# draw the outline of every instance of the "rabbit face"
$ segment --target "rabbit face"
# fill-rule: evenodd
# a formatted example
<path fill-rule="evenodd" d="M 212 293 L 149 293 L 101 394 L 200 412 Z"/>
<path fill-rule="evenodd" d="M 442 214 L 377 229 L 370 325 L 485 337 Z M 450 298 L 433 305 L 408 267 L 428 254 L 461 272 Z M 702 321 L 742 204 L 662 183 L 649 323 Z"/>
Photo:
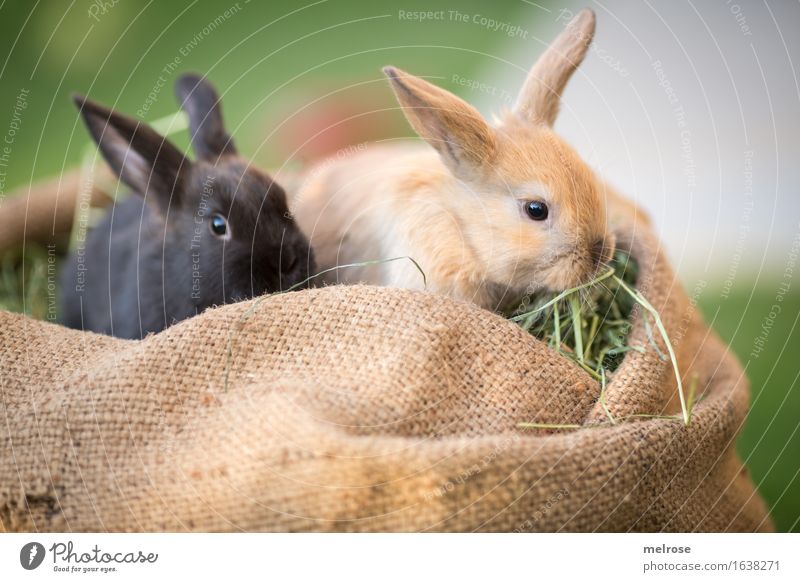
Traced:
<path fill-rule="evenodd" d="M 614 252 L 614 239 L 607 229 L 605 192 L 591 171 L 576 153 L 547 127 L 534 125 L 510 114 L 494 132 L 496 148 L 489 165 L 472 182 L 470 189 L 480 192 L 486 220 L 471 229 L 470 235 L 486 269 L 488 280 L 504 284 L 515 290 L 545 288 L 560 290 L 581 284 L 597 276 Z"/>
<path fill-rule="evenodd" d="M 237 156 L 225 156 L 215 163 L 195 162 L 181 194 L 180 210 L 170 213 L 169 244 L 186 251 L 191 261 L 193 277 L 192 298 L 197 305 L 212 305 L 236 301 L 270 292 L 286 290 L 306 280 L 314 267 L 314 260 L 309 245 L 290 215 L 284 190 L 268 177 Z M 187 213 L 191 215 L 191 220 L 186 220 Z"/>
<path fill-rule="evenodd" d="M 146 271 L 163 273 L 163 282 L 148 286 L 140 284 L 141 304 L 150 304 L 152 299 L 162 300 L 176 319 L 212 306 L 248 298 L 268 292 L 286 290 L 306 280 L 315 267 L 312 251 L 289 212 L 283 189 L 237 154 L 233 141 L 224 128 L 219 97 L 211 85 L 198 75 L 182 75 L 176 85 L 176 92 L 189 119 L 189 128 L 196 159 L 190 160 L 170 142 L 147 125 L 80 97 L 75 97 L 85 121 L 103 156 L 121 180 L 131 187 L 135 195 L 143 196 L 147 212 L 142 214 L 146 221 L 134 237 L 126 233 L 112 234 L 114 245 L 142 250 L 128 255 L 150 257 Z M 143 236 L 144 232 L 159 233 L 158 238 Z"/>
<path fill-rule="evenodd" d="M 557 113 L 561 94 L 567 81 L 583 58 L 593 35 L 595 19 L 590 9 L 579 13 L 533 67 L 519 95 L 516 106 L 494 126 L 486 122 L 477 110 L 456 96 L 424 80 L 392 67 L 384 69 L 405 115 L 416 132 L 437 151 L 446 171 L 455 179 L 449 193 L 448 212 L 457 217 L 465 247 L 470 249 L 480 263 L 480 277 L 504 297 L 539 288 L 562 290 L 585 282 L 594 277 L 613 253 L 614 240 L 607 230 L 605 192 L 589 168 L 572 149 L 551 131 Z"/>

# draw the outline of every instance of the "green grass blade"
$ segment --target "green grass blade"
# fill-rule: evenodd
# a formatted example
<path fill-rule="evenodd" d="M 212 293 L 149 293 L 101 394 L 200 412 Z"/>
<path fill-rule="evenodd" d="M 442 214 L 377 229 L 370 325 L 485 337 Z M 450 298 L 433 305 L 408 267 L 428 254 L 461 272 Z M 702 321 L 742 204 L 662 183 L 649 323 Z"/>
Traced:
<path fill-rule="evenodd" d="M 509 319 L 516 322 L 522 320 L 529 315 L 533 313 L 537 313 L 553 305 L 559 301 L 581 290 L 597 284 L 615 275 L 615 270 L 611 268 L 600 276 L 584 284 L 568 289 L 564 291 L 548 302 L 534 310 L 510 317 Z"/>
<path fill-rule="evenodd" d="M 684 424 L 689 425 L 689 416 L 680 373 L 678 366 L 677 359 L 671 342 L 658 312 L 641 293 L 631 288 L 620 278 L 613 274 L 614 281 L 623 289 L 636 301 L 653 316 L 656 326 L 659 331 L 666 346 L 671 360 L 676 379 L 677 388 L 679 396 Z"/>

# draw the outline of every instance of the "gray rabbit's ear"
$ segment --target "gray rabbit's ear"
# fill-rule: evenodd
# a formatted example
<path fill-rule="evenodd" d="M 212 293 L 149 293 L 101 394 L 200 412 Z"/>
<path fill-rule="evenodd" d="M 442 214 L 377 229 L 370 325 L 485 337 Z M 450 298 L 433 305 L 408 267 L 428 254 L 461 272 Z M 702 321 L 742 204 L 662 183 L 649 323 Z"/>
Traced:
<path fill-rule="evenodd" d="M 552 126 L 558 114 L 562 93 L 569 79 L 583 60 L 594 35 L 596 18 L 592 10 L 584 9 L 571 20 L 563 31 L 534 64 L 518 96 L 515 111 L 532 122 Z"/>
<path fill-rule="evenodd" d="M 236 150 L 233 140 L 225 130 L 223 120 L 220 100 L 216 91 L 212 85 L 200 75 L 194 74 L 184 74 L 176 81 L 176 94 L 184 109 L 188 115 L 192 146 L 198 158 L 208 160 L 213 160 L 227 154 L 236 154 Z"/>
<path fill-rule="evenodd" d="M 155 195 L 159 203 L 168 206 L 171 201 L 178 202 L 184 176 L 191 164 L 176 147 L 147 125 L 82 97 L 75 95 L 73 99 L 102 155 L 120 179 L 135 191 L 141 194 L 149 193 Z"/>
<path fill-rule="evenodd" d="M 453 94 L 422 79 L 393 67 L 384 67 L 384 72 L 387 76 L 406 117 L 416 133 L 437 150 L 443 160 L 454 174 L 463 178 L 469 177 L 475 170 L 489 164 L 495 150 L 496 139 L 492 129 L 475 108 Z"/>

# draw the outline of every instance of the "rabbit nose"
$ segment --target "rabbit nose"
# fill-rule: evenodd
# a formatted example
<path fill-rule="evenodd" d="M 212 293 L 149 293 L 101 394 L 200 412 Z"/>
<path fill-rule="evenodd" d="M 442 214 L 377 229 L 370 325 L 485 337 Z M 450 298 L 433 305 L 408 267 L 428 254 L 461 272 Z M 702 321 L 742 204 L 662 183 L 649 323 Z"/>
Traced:
<path fill-rule="evenodd" d="M 612 241 L 602 238 L 603 239 L 598 239 L 593 242 L 590 249 L 591 258 L 596 268 L 600 268 L 601 265 L 611 260 L 614 250 L 614 245 Z"/>

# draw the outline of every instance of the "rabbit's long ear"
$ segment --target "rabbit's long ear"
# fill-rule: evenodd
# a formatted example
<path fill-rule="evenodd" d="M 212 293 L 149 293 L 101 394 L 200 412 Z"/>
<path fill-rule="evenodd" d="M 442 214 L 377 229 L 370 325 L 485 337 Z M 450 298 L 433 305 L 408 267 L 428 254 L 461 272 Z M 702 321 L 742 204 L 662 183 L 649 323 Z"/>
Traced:
<path fill-rule="evenodd" d="M 72 99 L 80 110 L 89 131 L 99 148 L 103 156 L 120 179 L 141 195 L 147 192 L 155 194 L 160 203 L 178 202 L 177 197 L 181 191 L 182 177 L 191 164 L 177 148 L 147 125 L 77 95 Z"/>
<path fill-rule="evenodd" d="M 192 145 L 199 159 L 213 160 L 225 154 L 235 154 L 236 150 L 230 135 L 225 131 L 221 108 L 221 102 L 217 93 L 213 86 L 200 75 L 192 74 L 184 74 L 176 81 L 176 94 L 184 110 L 188 113 Z"/>
<path fill-rule="evenodd" d="M 563 31 L 534 64 L 519 94 L 515 108 L 517 112 L 531 121 L 552 126 L 557 116 L 563 91 L 568 80 L 583 60 L 594 35 L 596 18 L 592 10 L 584 9 L 571 20 Z"/>
<path fill-rule="evenodd" d="M 414 76 L 393 67 L 387 67 L 383 70 L 390 80 L 393 89 L 406 117 L 418 135 L 424 139 L 437 150 L 445 162 L 456 175 L 467 176 L 474 168 L 487 162 L 495 150 L 495 138 L 492 130 L 477 110 L 453 94 Z"/>

